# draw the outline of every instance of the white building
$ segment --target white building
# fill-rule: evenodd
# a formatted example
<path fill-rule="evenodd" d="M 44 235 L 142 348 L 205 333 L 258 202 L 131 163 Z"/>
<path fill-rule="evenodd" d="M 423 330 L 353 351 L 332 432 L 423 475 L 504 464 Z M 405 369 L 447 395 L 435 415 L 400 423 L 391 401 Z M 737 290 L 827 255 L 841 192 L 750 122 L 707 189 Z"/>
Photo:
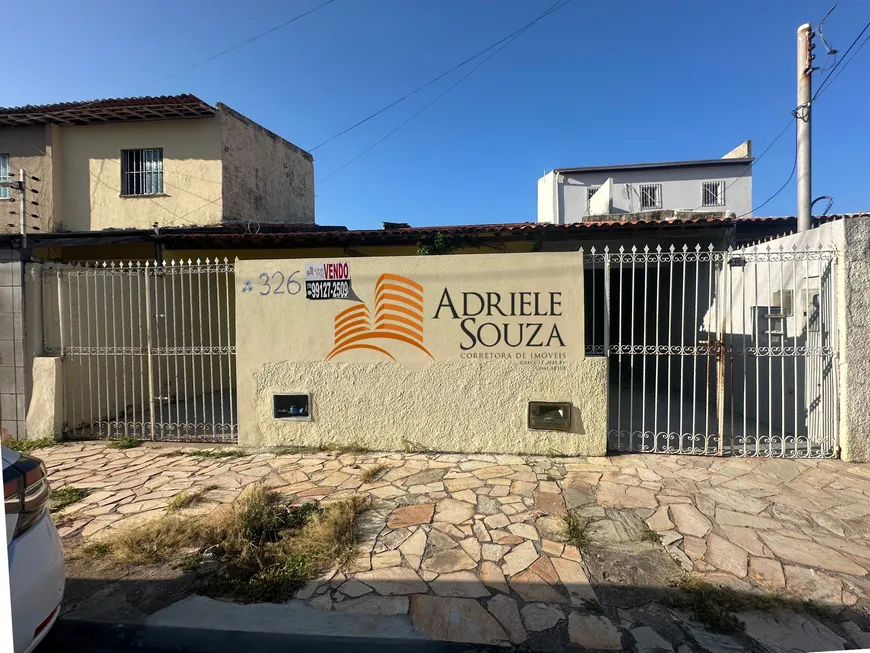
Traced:
<path fill-rule="evenodd" d="M 585 221 L 590 216 L 633 214 L 649 211 L 713 212 L 731 214 L 737 217 L 751 216 L 752 207 L 751 141 L 746 141 L 720 159 L 555 169 L 538 179 L 538 223 L 567 224 Z"/>

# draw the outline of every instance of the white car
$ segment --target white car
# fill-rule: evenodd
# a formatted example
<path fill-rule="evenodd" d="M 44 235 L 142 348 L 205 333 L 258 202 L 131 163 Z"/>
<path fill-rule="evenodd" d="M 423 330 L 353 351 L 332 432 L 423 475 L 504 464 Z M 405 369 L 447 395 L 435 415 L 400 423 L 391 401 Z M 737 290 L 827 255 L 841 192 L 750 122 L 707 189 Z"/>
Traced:
<path fill-rule="evenodd" d="M 2 457 L 7 539 L 14 645 L 14 653 L 28 653 L 34 650 L 51 628 L 58 616 L 65 586 L 63 550 L 56 528 L 48 512 L 49 488 L 45 467 L 41 460 L 2 447 Z"/>

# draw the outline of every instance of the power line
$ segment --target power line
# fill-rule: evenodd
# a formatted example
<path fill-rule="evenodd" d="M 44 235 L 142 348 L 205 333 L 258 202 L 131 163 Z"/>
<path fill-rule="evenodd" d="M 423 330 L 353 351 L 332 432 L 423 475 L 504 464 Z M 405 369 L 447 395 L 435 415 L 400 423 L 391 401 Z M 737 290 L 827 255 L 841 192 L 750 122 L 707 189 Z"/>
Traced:
<path fill-rule="evenodd" d="M 797 162 L 797 149 L 795 149 L 795 156 L 793 166 L 790 175 L 784 184 L 772 195 L 761 204 L 746 213 L 737 216 L 737 218 L 741 218 L 751 214 L 759 210 L 771 201 L 777 196 L 786 188 L 793 178 L 796 170 Z"/>
<path fill-rule="evenodd" d="M 739 175 L 735 179 L 725 186 L 723 192 L 735 184 L 740 179 L 753 169 L 755 164 L 757 164 L 790 127 L 795 118 L 793 110 L 793 117 L 784 127 L 765 149 L 759 156 L 755 158 L 749 166 Z M 700 205 L 691 211 L 696 211 L 704 206 Z"/>
<path fill-rule="evenodd" d="M 826 88 L 826 84 L 828 81 L 837 70 L 848 55 L 852 49 L 870 27 L 870 22 L 869 20 L 862 30 L 849 46 L 849 47 L 837 63 L 830 70 L 819 86 L 811 101 L 813 103 Z"/>
<path fill-rule="evenodd" d="M 283 22 L 251 37 L 246 40 L 180 69 L 146 83 L 133 87 L 122 93 L 122 95 L 128 95 L 138 90 L 166 80 L 212 61 L 276 32 L 334 2 L 336 0 L 326 0 L 320 4 Z M 98 99 L 75 105 L 77 109 L 86 108 L 102 101 L 102 99 Z"/>
<path fill-rule="evenodd" d="M 470 71 L 401 123 L 367 148 L 319 181 L 323 183 L 350 165 L 376 147 L 430 107 L 469 77 L 484 64 L 513 42 L 524 32 L 541 19 L 570 3 L 573 0 L 559 0 L 536 19 L 515 33 L 495 51 L 481 61 Z"/>
<path fill-rule="evenodd" d="M 158 79 L 150 83 L 156 83 L 205 64 L 267 36 L 305 17 L 334 2 L 336 0 L 325 0 L 324 2 L 284 22 L 254 36 L 244 41 L 179 70 Z"/>
<path fill-rule="evenodd" d="M 816 95 L 817 98 L 823 90 L 825 90 L 833 84 L 839 76 L 846 68 L 857 55 L 863 47 L 870 39 L 870 34 L 868 34 L 858 48 L 849 59 L 849 60 L 844 63 L 842 67 L 838 70 L 834 76 L 824 89 L 820 88 Z M 833 68 L 831 72 L 834 72 Z"/>
<path fill-rule="evenodd" d="M 456 65 L 375 112 L 352 125 L 328 138 L 310 149 L 310 153 L 358 127 L 435 83 L 508 40 L 514 38 L 551 13 L 562 7 L 557 6 L 563 0 L 559 0 L 546 11 L 530 22 Z"/>

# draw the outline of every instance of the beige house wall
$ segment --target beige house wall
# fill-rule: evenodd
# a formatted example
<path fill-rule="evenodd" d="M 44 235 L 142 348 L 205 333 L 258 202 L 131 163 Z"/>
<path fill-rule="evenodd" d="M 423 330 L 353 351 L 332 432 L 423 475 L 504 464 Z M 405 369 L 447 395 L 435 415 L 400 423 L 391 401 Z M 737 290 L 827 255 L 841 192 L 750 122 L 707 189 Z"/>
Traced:
<path fill-rule="evenodd" d="M 184 226 L 220 223 L 222 214 L 222 173 L 220 123 L 215 117 L 198 119 L 116 123 L 100 125 L 66 126 L 53 130 L 59 145 L 54 164 L 62 175 L 59 189 L 63 202 L 59 229 L 70 231 L 133 228 L 150 228 L 155 221 L 164 226 Z M 126 197 L 121 196 L 121 149 L 163 148 L 164 162 L 164 191 L 163 195 Z"/>
<path fill-rule="evenodd" d="M 43 125 L 7 127 L 0 128 L 0 154 L 8 154 L 10 170 L 13 179 L 18 179 L 20 169 L 24 169 L 29 178 L 27 186 L 31 192 L 29 198 L 27 225 L 29 229 L 37 228 L 41 231 L 49 231 L 53 228 L 52 147 L 52 135 L 50 127 Z M 0 232 L 19 232 L 18 205 L 17 201 L 13 204 L 3 206 L 15 211 L 15 215 L 5 212 L 0 220 Z M 17 192 L 13 191 L 11 196 L 17 200 Z M 34 200 L 39 204 L 31 204 Z"/>
<path fill-rule="evenodd" d="M 217 118 L 220 122 L 223 165 L 223 217 L 225 221 L 252 221 L 268 223 L 314 223 L 314 179 L 312 155 L 223 104 L 217 103 Z"/>
<path fill-rule="evenodd" d="M 380 449 L 420 448 L 462 452 L 561 453 L 579 455 L 604 455 L 606 451 L 606 359 L 584 358 L 582 257 L 575 253 L 412 257 L 237 261 L 236 279 L 237 371 L 240 444 L 248 446 L 288 444 L 309 445 L 357 444 Z M 351 298 L 319 300 L 305 298 L 305 265 L 335 261 L 349 264 Z M 570 431 L 529 430 L 527 423 L 528 401 L 567 401 L 573 405 Z M 388 313 L 411 318 L 419 313 L 424 335 L 418 345 L 388 337 L 377 321 Z M 312 420 L 274 419 L 272 401 L 274 394 L 311 394 Z M 366 337 L 352 342 L 378 348 L 336 351 L 335 345 L 350 342 L 336 336 L 336 315 L 350 308 L 362 312 L 355 333 Z M 384 304 L 401 304 L 414 295 L 414 283 L 422 285 L 422 312 L 400 313 Z M 485 301 L 499 293 L 502 316 L 495 308 L 473 317 L 475 296 L 462 293 L 479 293 Z M 513 345 L 494 344 L 495 334 L 507 328 Z M 380 280 L 413 292 L 375 288 Z M 385 273 L 408 279 L 411 283 L 380 278 Z M 510 315 L 510 292 L 516 297 L 515 315 Z M 487 347 L 477 340 L 478 327 L 482 332 Z M 348 324 L 344 317 L 338 316 L 338 329 Z M 445 288 L 452 308 L 445 304 Z"/>

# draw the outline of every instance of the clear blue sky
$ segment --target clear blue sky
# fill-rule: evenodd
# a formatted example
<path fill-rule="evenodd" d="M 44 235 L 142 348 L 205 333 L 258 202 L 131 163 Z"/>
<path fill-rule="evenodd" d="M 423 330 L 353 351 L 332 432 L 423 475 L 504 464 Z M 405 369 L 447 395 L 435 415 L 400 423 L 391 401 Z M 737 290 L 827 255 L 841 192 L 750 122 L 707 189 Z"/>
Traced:
<path fill-rule="evenodd" d="M 317 222 L 367 229 L 389 220 L 421 225 L 535 221 L 537 179 L 546 170 L 558 167 L 718 157 L 745 139 L 752 139 L 756 156 L 779 134 L 795 105 L 795 29 L 803 22 L 817 23 L 834 0 L 614 0 L 607 2 L 575 1 L 537 24 L 438 102 L 368 154 L 328 180 L 320 181 L 395 127 L 463 74 L 462 70 L 315 152 Z M 222 101 L 306 150 L 525 24 L 549 6 L 553 0 L 337 0 L 298 22 L 223 57 L 194 68 L 189 66 L 313 7 L 322 1 L 152 0 L 148 3 L 95 0 L 86 3 L 51 0 L 6 14 L 4 37 L 6 80 L 0 92 L 0 106 L 138 95 L 193 93 L 211 103 Z M 870 209 L 870 45 L 866 46 L 814 108 L 814 195 L 834 195 L 833 213 Z M 770 196 L 788 177 L 795 156 L 792 127 L 753 170 L 755 205 Z M 828 40 L 843 52 L 870 18 L 870 1 L 843 0 L 824 26 Z M 758 215 L 794 215 L 794 181 Z M 830 64 L 819 42 L 816 64 Z"/>

